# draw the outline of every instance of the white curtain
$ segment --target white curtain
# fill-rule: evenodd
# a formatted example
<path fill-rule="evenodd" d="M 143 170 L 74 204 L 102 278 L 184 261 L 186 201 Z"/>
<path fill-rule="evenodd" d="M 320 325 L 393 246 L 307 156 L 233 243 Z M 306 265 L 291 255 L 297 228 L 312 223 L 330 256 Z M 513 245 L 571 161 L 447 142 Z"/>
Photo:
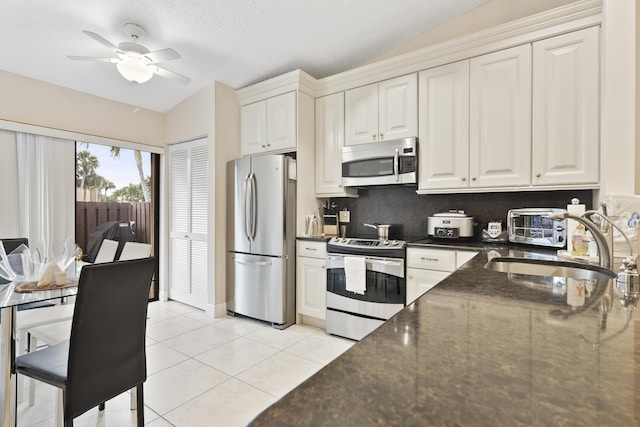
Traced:
<path fill-rule="evenodd" d="M 52 245 L 62 245 L 68 237 L 75 241 L 75 145 L 74 141 L 23 133 L 16 133 L 18 173 L 18 189 L 20 225 L 20 237 L 28 237 L 31 247 L 39 244 Z"/>

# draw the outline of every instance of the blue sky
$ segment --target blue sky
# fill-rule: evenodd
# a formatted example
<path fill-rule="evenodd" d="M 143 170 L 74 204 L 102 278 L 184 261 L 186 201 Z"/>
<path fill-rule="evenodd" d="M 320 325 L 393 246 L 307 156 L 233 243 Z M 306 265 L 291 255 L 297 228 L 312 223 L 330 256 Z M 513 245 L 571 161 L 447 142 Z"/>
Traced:
<path fill-rule="evenodd" d="M 77 151 L 89 150 L 91 154 L 98 158 L 99 164 L 96 173 L 111 181 L 116 185 L 116 189 L 128 186 L 130 183 L 139 184 L 140 182 L 134 156 L 134 151 L 129 149 L 121 148 L 119 158 L 112 157 L 110 146 L 95 144 L 89 144 L 88 149 L 85 143 L 79 143 L 77 147 Z M 150 176 L 150 154 L 147 152 L 142 152 L 143 165 L 143 169 L 145 177 Z M 106 194 L 111 194 L 113 190 L 111 190 Z"/>

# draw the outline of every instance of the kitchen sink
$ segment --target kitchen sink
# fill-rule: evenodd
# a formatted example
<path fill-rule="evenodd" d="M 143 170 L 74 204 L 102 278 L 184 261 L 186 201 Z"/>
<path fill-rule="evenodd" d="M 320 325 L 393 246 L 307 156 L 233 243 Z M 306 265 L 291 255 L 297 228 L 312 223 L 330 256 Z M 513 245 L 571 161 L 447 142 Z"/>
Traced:
<path fill-rule="evenodd" d="M 617 277 L 616 273 L 606 268 L 594 265 L 568 261 L 505 257 L 497 257 L 490 260 L 484 267 L 490 270 L 512 274 L 570 278 L 581 280 L 607 280 Z"/>

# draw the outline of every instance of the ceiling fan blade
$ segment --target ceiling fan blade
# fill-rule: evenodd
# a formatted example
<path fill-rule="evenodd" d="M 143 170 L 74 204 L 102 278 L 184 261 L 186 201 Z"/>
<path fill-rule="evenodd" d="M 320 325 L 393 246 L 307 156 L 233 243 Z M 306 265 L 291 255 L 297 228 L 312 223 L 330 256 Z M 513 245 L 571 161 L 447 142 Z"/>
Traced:
<path fill-rule="evenodd" d="M 170 48 L 159 50 L 158 51 L 150 52 L 144 55 L 147 58 L 153 63 L 157 63 L 181 58 L 181 56 L 174 50 Z"/>
<path fill-rule="evenodd" d="M 108 48 L 114 51 L 119 51 L 120 49 L 115 45 L 96 33 L 90 31 L 84 30 L 83 29 L 83 33 L 84 33 L 95 40 L 99 43 Z"/>
<path fill-rule="evenodd" d="M 106 62 L 115 63 L 119 62 L 119 58 L 94 57 L 82 56 L 67 56 L 69 59 L 76 60 L 94 61 L 101 62 Z"/>
<path fill-rule="evenodd" d="M 164 78 L 178 82 L 184 84 L 188 84 L 191 80 L 190 78 L 174 72 L 158 67 L 156 67 L 157 69 L 155 73 L 156 74 Z"/>

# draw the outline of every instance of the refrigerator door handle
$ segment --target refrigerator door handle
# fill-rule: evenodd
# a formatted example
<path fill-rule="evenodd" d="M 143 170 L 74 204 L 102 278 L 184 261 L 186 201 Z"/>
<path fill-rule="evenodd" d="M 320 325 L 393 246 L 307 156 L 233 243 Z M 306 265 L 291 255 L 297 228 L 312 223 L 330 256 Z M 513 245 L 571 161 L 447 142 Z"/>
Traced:
<path fill-rule="evenodd" d="M 249 225 L 248 220 L 250 219 L 250 215 L 248 215 L 249 207 L 249 198 L 251 189 L 250 186 L 250 180 L 251 174 L 249 174 L 244 178 L 243 205 L 243 215 L 244 229 L 245 237 L 249 240 L 251 240 L 250 236 Z"/>
<path fill-rule="evenodd" d="M 239 264 L 253 266 L 251 265 L 258 266 L 268 266 L 273 264 L 270 262 L 265 261 L 263 262 L 248 262 L 238 259 L 234 257 L 233 260 L 235 262 Z"/>
<path fill-rule="evenodd" d="M 257 189 L 255 173 L 252 172 L 250 176 L 251 196 L 251 212 L 252 216 L 251 223 L 251 230 L 250 234 L 252 242 L 256 236 L 257 220 L 258 215 L 257 210 L 258 209 L 257 204 Z"/>

